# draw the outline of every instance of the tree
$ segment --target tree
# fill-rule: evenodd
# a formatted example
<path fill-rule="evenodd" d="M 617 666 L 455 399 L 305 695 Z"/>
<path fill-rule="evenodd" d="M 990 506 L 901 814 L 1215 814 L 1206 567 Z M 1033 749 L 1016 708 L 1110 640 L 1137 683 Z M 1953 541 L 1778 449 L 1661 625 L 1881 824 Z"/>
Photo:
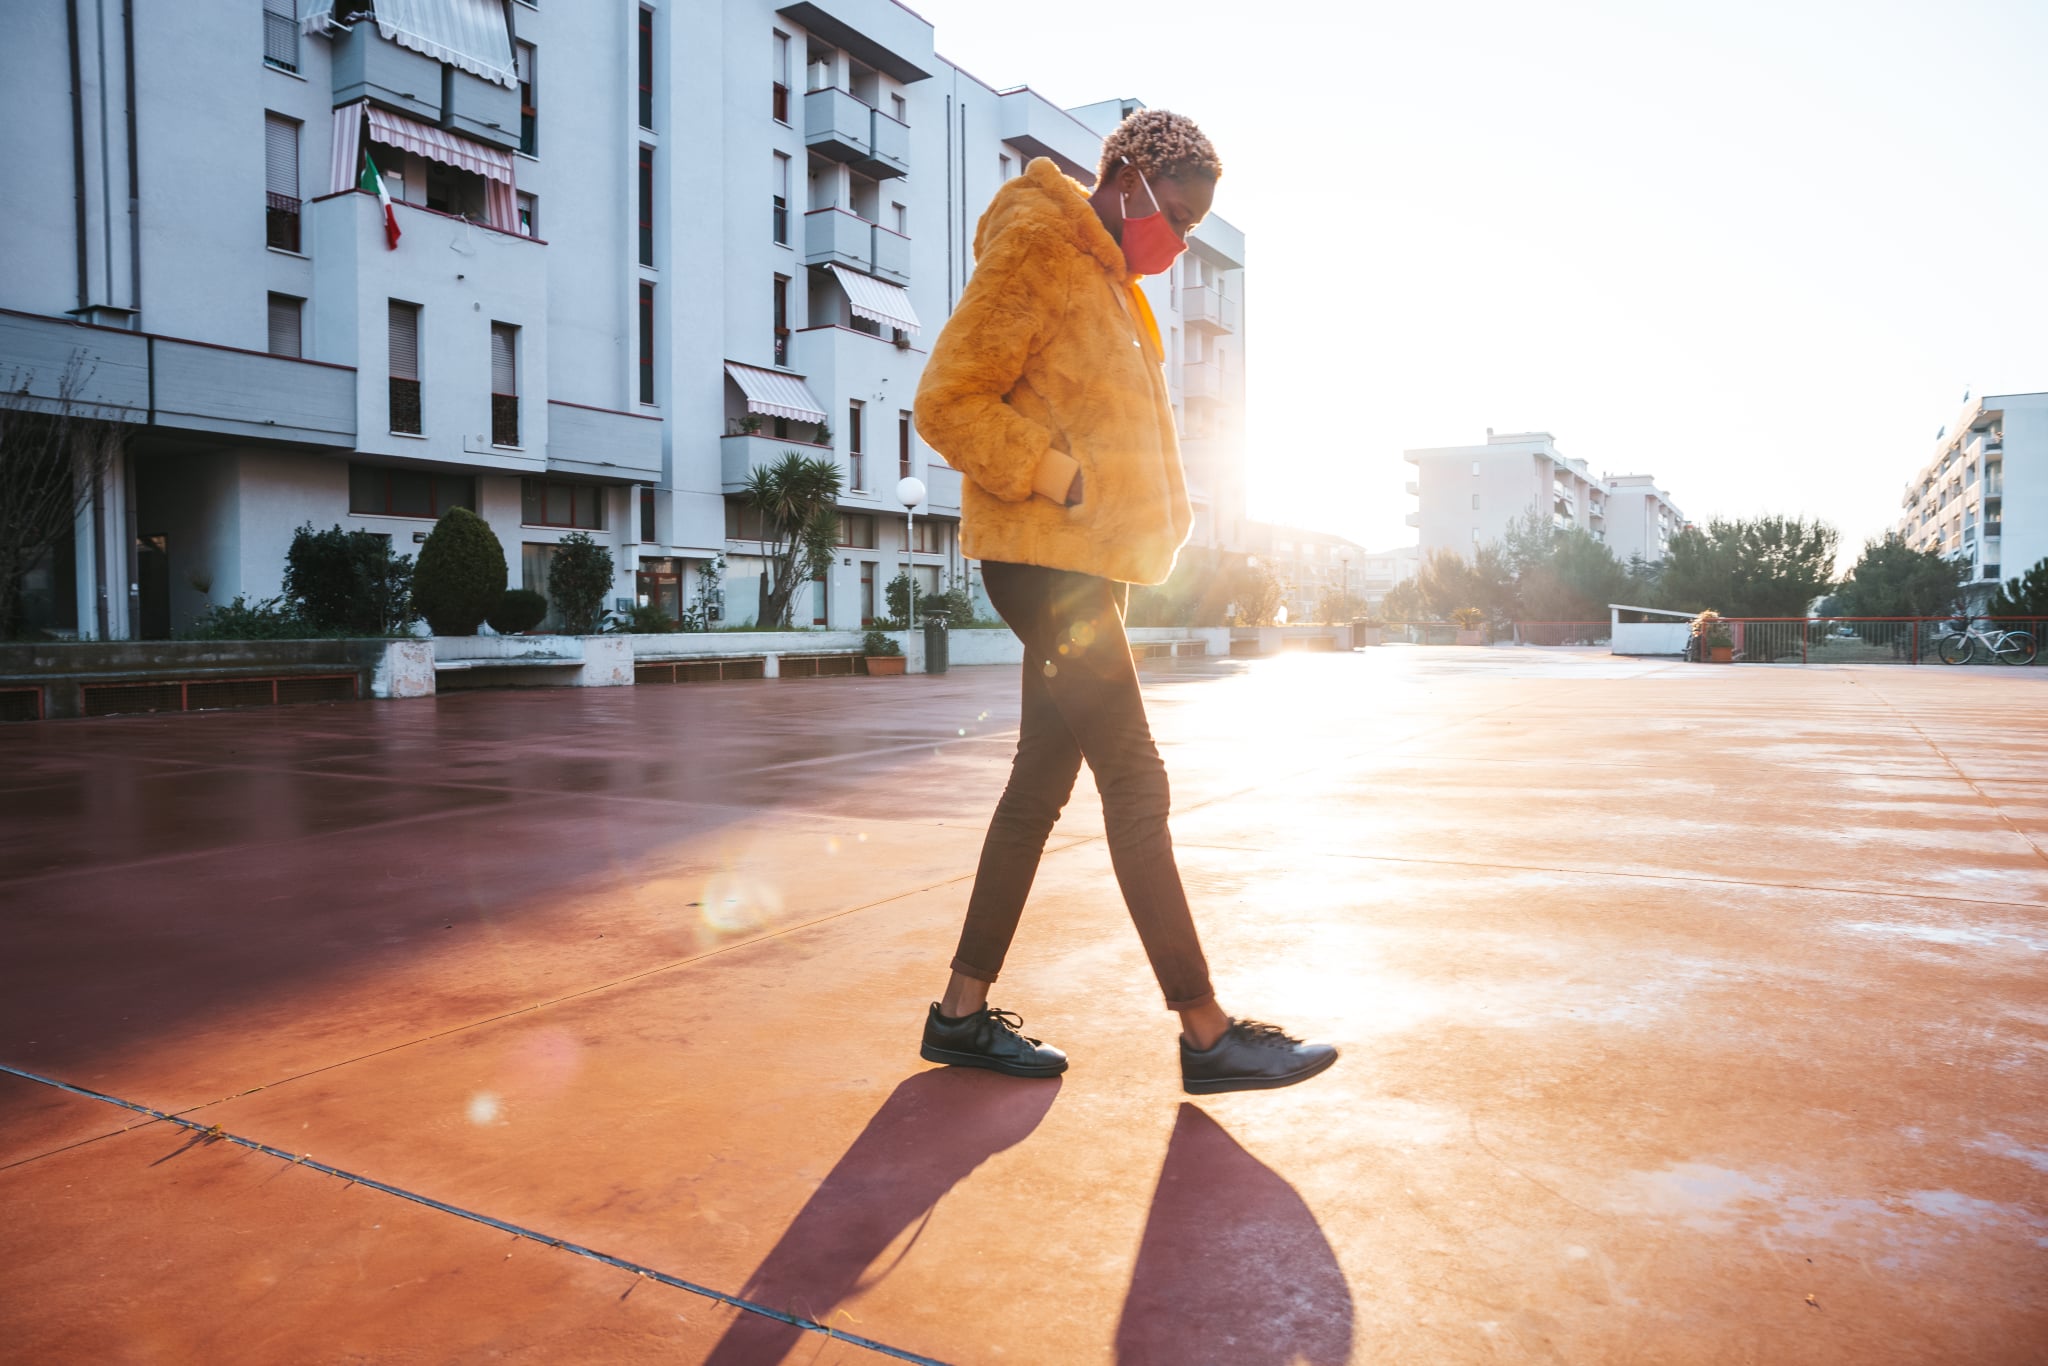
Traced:
<path fill-rule="evenodd" d="M 1582 528 L 1557 529 L 1541 509 L 1534 509 L 1510 526 L 1497 551 L 1502 565 L 1513 578 L 1512 607 L 1516 621 L 1585 622 L 1607 619 L 1609 605 L 1621 600 L 1630 576 L 1606 545 Z"/>
<path fill-rule="evenodd" d="M 1986 610 L 1990 617 L 2048 617 L 2048 558 L 2044 558 L 2027 570 L 2023 576 L 2016 576 L 2008 580 L 1992 594 Z"/>
<path fill-rule="evenodd" d="M 50 389 L 38 394 L 33 371 L 12 371 L 0 393 L 0 639 L 12 639 L 21 628 L 23 582 L 32 570 L 59 547 L 81 514 L 91 505 L 106 474 L 126 439 L 127 424 L 80 397 L 92 373 L 80 351 L 73 354 Z"/>
<path fill-rule="evenodd" d="M 1481 609 L 1495 623 L 1505 625 L 1514 615 L 1514 584 L 1499 543 L 1479 545 L 1470 560 L 1448 548 L 1430 551 L 1417 576 L 1416 586 L 1432 620 L 1447 620 L 1456 609 L 1470 607 Z"/>
<path fill-rule="evenodd" d="M 363 530 L 346 530 L 339 525 L 317 533 L 308 522 L 296 531 L 287 554 L 283 585 L 285 598 L 295 603 L 300 614 L 315 633 L 360 636 L 386 635 L 404 628 L 412 619 L 411 591 L 414 566 L 410 556 L 394 555 L 386 536 Z"/>
<path fill-rule="evenodd" d="M 1275 570 L 1268 563 L 1248 561 L 1231 576 L 1232 596 L 1235 606 L 1233 625 L 1254 626 L 1269 626 L 1275 624 L 1285 599 L 1285 585 Z"/>
<path fill-rule="evenodd" d="M 413 603 L 436 636 L 471 636 L 500 600 L 507 586 L 507 567 L 501 544 L 487 523 L 472 510 L 456 506 L 440 518 L 421 549 L 413 575 Z"/>
<path fill-rule="evenodd" d="M 550 600 L 561 617 L 565 630 L 571 634 L 592 634 L 598 630 L 606 596 L 611 592 L 616 574 L 610 549 L 593 541 L 586 533 L 578 531 L 563 537 L 549 561 L 547 578 Z"/>
<path fill-rule="evenodd" d="M 840 470 L 834 461 L 787 451 L 774 465 L 754 468 L 747 489 L 748 503 L 762 515 L 769 551 L 762 584 L 758 623 L 769 630 L 788 627 L 796 588 L 828 571 L 834 560 L 839 533 L 836 505 L 843 484 Z"/>
<path fill-rule="evenodd" d="M 1969 566 L 1967 561 L 1909 547 L 1895 534 L 1868 543 L 1830 603 L 1830 615 L 1858 617 L 1914 616 L 1919 617 L 1945 616 L 1957 611 Z"/>
<path fill-rule="evenodd" d="M 1814 599 L 1830 590 L 1838 542 L 1837 530 L 1823 521 L 1767 515 L 1751 519 L 1710 521 L 1706 528 L 1686 527 L 1672 540 L 1660 579 L 1662 602 L 1653 605 L 1691 612 L 1712 609 L 1727 617 L 1805 617 Z"/>
<path fill-rule="evenodd" d="M 1384 594 L 1380 609 L 1381 615 L 1389 621 L 1407 623 L 1418 622 L 1427 618 L 1428 610 L 1417 581 L 1412 578 L 1397 583 Z"/>
<path fill-rule="evenodd" d="M 1329 586 L 1322 589 L 1317 601 L 1316 610 L 1319 620 L 1327 624 L 1341 624 L 1366 615 L 1366 604 L 1362 597 L 1336 586 Z"/>

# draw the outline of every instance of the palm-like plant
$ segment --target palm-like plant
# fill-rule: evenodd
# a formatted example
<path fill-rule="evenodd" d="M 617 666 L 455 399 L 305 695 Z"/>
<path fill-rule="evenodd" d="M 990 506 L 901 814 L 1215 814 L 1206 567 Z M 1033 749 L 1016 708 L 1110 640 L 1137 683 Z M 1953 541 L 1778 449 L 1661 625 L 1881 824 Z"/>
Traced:
<path fill-rule="evenodd" d="M 787 627 L 796 588 L 829 569 L 838 539 L 836 502 L 842 487 L 842 475 L 835 461 L 787 451 L 774 465 L 754 468 L 747 487 L 748 503 L 761 514 L 769 547 L 759 623 L 767 627 Z"/>

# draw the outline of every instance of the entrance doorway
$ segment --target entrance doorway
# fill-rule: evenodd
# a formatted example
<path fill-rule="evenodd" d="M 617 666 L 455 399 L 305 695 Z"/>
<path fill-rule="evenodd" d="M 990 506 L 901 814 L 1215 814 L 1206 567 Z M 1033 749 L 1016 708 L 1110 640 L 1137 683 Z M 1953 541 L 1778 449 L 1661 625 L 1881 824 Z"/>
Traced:
<path fill-rule="evenodd" d="M 139 535 L 136 545 L 136 560 L 139 620 L 138 624 L 139 638 L 147 640 L 166 640 L 171 638 L 170 573 L 166 534 Z"/>

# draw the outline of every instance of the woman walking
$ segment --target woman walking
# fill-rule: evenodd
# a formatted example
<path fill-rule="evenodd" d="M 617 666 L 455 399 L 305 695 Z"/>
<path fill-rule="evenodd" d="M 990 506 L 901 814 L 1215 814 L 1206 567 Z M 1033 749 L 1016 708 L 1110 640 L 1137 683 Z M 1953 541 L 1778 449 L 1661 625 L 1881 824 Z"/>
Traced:
<path fill-rule="evenodd" d="M 1020 1017 L 987 1006 L 1051 831 L 1085 760 L 1100 789 L 1114 874 L 1170 1010 L 1180 1013 L 1183 1088 L 1202 1093 L 1292 1085 L 1329 1067 L 1337 1051 L 1225 1013 L 1217 1003 L 1175 862 L 1168 826 L 1169 780 L 1152 739 L 1123 624 L 1129 585 L 1163 582 L 1192 524 L 1156 325 L 1136 279 L 1165 272 L 1209 209 L 1221 165 L 1207 137 L 1185 116 L 1150 109 L 1130 115 L 1107 138 L 1093 195 L 1042 157 L 1000 190 L 978 225 L 975 270 L 925 369 L 916 401 L 917 428 L 963 479 L 963 553 L 980 561 L 989 600 L 1025 645 L 1021 732 L 1009 782 L 991 821 L 946 993 L 928 1011 L 920 1053 L 928 1060 L 1029 1077 L 1055 1076 L 1068 1066 L 1064 1052 L 1022 1034 Z"/>

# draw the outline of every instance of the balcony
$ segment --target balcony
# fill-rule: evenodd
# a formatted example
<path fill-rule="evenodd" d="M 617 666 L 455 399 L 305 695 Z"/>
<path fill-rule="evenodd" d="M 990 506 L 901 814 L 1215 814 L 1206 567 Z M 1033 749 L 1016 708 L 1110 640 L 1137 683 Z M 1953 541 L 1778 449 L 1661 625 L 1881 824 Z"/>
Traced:
<path fill-rule="evenodd" d="M 725 494 L 740 492 L 746 488 L 754 470 L 773 467 L 791 452 L 812 458 L 835 459 L 834 448 L 796 440 L 753 434 L 738 434 L 720 437 L 722 484 Z"/>
<path fill-rule="evenodd" d="M 1088 186 L 1094 183 L 1101 139 L 1064 110 L 1028 87 L 1019 87 L 999 94 L 1000 137 L 1026 159 L 1045 157 L 1052 159 L 1064 172 Z"/>
<path fill-rule="evenodd" d="M 1184 364 L 1181 371 L 1181 386 L 1184 398 L 1189 401 L 1220 402 L 1224 400 L 1223 379 L 1220 369 L 1214 361 Z"/>
<path fill-rule="evenodd" d="M 1412 528 L 1419 528 L 1423 525 L 1420 512 L 1408 512 L 1404 518 L 1404 524 Z"/>
<path fill-rule="evenodd" d="M 1410 480 L 1405 485 L 1405 491 L 1409 496 L 1420 497 L 1419 481 Z"/>
<path fill-rule="evenodd" d="M 1228 297 L 1215 285 L 1184 287 L 1181 292 L 1181 311 L 1190 328 L 1199 327 L 1215 333 L 1235 333 L 1239 326 L 1239 301 Z"/>
<path fill-rule="evenodd" d="M 922 511 L 940 515 L 958 516 L 961 510 L 962 492 L 962 475 L 933 453 L 921 477 L 927 488 L 927 498 Z"/>
<path fill-rule="evenodd" d="M 862 174 L 879 180 L 908 174 L 908 126 L 870 106 L 845 90 L 829 87 L 808 92 L 804 97 L 805 143 L 807 149 L 833 160 L 845 163 Z"/>
<path fill-rule="evenodd" d="M 574 474 L 592 478 L 652 482 L 660 477 L 662 466 L 662 421 L 652 417 L 554 400 L 548 402 L 546 466 L 549 472 Z"/>
<path fill-rule="evenodd" d="M 807 212 L 804 221 L 804 263 L 812 267 L 836 263 L 901 284 L 909 283 L 909 239 L 843 209 L 829 208 Z"/>
<path fill-rule="evenodd" d="M 337 106 L 366 98 L 429 123 L 439 124 L 442 115 L 443 73 L 442 63 L 381 36 L 376 23 L 360 23 L 335 28 L 331 34 L 333 103 Z M 516 95 L 513 126 L 516 135 Z"/>

